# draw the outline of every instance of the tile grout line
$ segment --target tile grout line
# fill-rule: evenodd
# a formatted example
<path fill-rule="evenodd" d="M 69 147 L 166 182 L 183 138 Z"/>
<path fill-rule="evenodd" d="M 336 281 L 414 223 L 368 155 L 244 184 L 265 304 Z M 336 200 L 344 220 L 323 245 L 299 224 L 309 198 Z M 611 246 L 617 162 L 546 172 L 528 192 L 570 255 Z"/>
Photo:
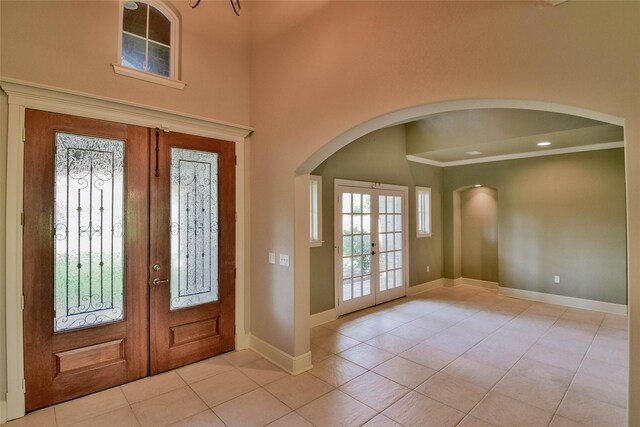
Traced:
<path fill-rule="evenodd" d="M 485 399 L 505 377 L 509 374 L 515 365 L 526 356 L 532 347 L 538 343 L 559 320 L 562 316 L 568 310 L 565 308 L 561 315 L 555 320 L 553 324 L 548 327 L 545 331 L 527 350 L 508 370 L 506 370 L 505 374 L 502 376 L 500 378 L 484 395 L 468 412 L 467 415 L 471 415 L 471 412 L 482 403 Z M 516 318 L 527 310 L 525 310 L 518 315 L 514 317 L 512 320 Z M 502 327 L 501 327 L 492 332 L 490 336 Z M 556 414 L 552 414 L 551 420 L 553 420 L 553 416 Z M 512 321 L 508 321 L 504 326 Z M 486 339 L 490 337 L 484 338 Z M 516 400 L 518 399 L 513 399 Z M 520 402 L 523 403 L 525 402 Z M 541 408 L 536 408 L 539 409 Z"/>
<path fill-rule="evenodd" d="M 575 372 L 569 385 L 558 405 L 554 414 L 554 418 L 557 414 L 558 410 L 566 398 L 567 394 L 568 394 L 571 387 L 574 383 L 579 371 L 588 355 L 589 351 L 593 345 L 598 333 L 602 327 L 602 323 L 603 324 L 606 317 L 606 313 L 600 322 L 596 331 L 589 345 L 582 358 L 578 367 Z M 580 424 L 584 424 L 568 417 L 564 417 L 579 423 Z M 603 403 L 607 403 L 600 400 L 601 399 L 593 398 L 595 400 Z M 582 394 L 577 392 L 576 392 L 578 394 Z M 616 404 L 612 406 L 617 406 Z"/>

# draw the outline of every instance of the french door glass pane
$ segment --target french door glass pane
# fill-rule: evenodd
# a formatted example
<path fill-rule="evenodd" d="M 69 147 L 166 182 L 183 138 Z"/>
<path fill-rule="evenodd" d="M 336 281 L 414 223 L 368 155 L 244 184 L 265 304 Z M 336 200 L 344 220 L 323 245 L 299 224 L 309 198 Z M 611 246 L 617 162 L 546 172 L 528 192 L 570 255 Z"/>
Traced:
<path fill-rule="evenodd" d="M 218 154 L 178 148 L 171 148 L 171 185 L 170 189 L 171 205 L 171 291 L 170 306 L 171 310 L 198 305 L 218 300 L 219 277 L 218 272 Z"/>
<path fill-rule="evenodd" d="M 403 276 L 402 265 L 402 229 L 403 225 L 402 218 L 402 196 L 390 196 L 378 195 L 379 252 L 378 264 L 379 268 L 379 290 L 383 291 L 403 286 L 402 280 Z"/>
<path fill-rule="evenodd" d="M 342 236 L 343 288 L 342 297 L 344 301 L 371 294 L 371 195 L 358 193 L 342 193 Z"/>
<path fill-rule="evenodd" d="M 59 332 L 124 319 L 124 249 L 123 245 L 124 233 L 124 141 L 69 134 L 58 132 L 55 136 L 56 152 L 55 156 L 54 227 L 54 331 Z"/>

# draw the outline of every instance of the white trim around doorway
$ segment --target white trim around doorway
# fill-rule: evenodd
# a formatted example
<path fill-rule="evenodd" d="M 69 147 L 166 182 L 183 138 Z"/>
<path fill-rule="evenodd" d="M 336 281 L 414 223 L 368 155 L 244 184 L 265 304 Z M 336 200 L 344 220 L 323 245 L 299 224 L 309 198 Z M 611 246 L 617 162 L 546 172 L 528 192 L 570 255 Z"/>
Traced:
<path fill-rule="evenodd" d="M 237 271 L 235 299 L 236 350 L 248 348 L 250 341 L 246 329 L 245 314 L 249 312 L 246 306 L 249 296 L 246 287 L 248 266 L 245 262 L 246 242 L 249 238 L 247 227 L 245 163 L 246 140 L 253 128 L 133 103 L 11 79 L 0 79 L 0 87 L 8 96 L 7 186 L 6 237 L 6 339 L 7 361 L 7 401 L 0 403 L 0 408 L 7 410 L 1 414 L 9 420 L 21 417 L 25 414 L 22 296 L 22 232 L 21 217 L 23 206 L 23 178 L 25 109 L 33 109 L 148 127 L 225 140 L 234 142 L 237 159 L 236 176 L 236 265 Z"/>
<path fill-rule="evenodd" d="M 338 193 L 340 188 L 346 188 L 366 189 L 383 192 L 388 191 L 401 193 L 403 197 L 403 209 L 406 214 L 403 217 L 403 267 L 403 277 L 402 296 L 406 296 L 408 292 L 409 274 L 409 194 L 408 186 L 381 183 L 342 179 L 334 179 L 334 232 L 334 257 L 338 257 L 337 246 L 339 241 L 341 241 L 341 232 L 336 225 L 340 223 L 337 202 Z M 338 270 L 338 263 L 336 263 L 334 270 L 334 309 L 337 315 L 347 314 L 344 309 L 339 307 L 340 295 L 340 288 L 338 284 L 341 280 L 341 270 Z M 386 302 L 390 300 L 385 300 L 377 303 Z M 359 309 L 354 307 L 351 311 Z M 390 298 L 395 300 L 395 296 Z M 371 235 L 377 235 L 377 232 Z M 372 278 L 374 272 L 372 269 Z M 372 295 L 375 295 L 375 289 Z"/>

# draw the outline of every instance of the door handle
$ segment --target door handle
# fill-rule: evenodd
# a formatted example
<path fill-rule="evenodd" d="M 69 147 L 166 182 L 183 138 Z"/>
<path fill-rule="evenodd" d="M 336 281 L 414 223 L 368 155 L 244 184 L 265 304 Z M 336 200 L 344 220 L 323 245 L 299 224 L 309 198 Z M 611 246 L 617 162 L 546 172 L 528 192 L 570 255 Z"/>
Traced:
<path fill-rule="evenodd" d="M 373 251 L 372 250 L 371 255 L 375 255 L 376 253 L 377 252 Z"/>
<path fill-rule="evenodd" d="M 157 278 L 153 280 L 152 283 L 155 286 L 159 286 L 160 284 L 169 282 L 169 280 L 168 279 L 162 280 Z"/>

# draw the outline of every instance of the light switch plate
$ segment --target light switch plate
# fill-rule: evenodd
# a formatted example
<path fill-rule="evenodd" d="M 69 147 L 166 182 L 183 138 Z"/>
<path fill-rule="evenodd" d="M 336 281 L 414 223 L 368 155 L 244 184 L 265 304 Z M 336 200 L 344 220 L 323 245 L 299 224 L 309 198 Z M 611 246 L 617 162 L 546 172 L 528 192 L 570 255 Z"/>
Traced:
<path fill-rule="evenodd" d="M 269 252 L 269 255 L 268 260 L 270 264 L 275 264 L 276 257 L 274 252 Z"/>
<path fill-rule="evenodd" d="M 280 254 L 279 258 L 279 262 L 280 266 L 284 266 L 288 267 L 289 265 L 289 257 L 288 255 Z"/>

